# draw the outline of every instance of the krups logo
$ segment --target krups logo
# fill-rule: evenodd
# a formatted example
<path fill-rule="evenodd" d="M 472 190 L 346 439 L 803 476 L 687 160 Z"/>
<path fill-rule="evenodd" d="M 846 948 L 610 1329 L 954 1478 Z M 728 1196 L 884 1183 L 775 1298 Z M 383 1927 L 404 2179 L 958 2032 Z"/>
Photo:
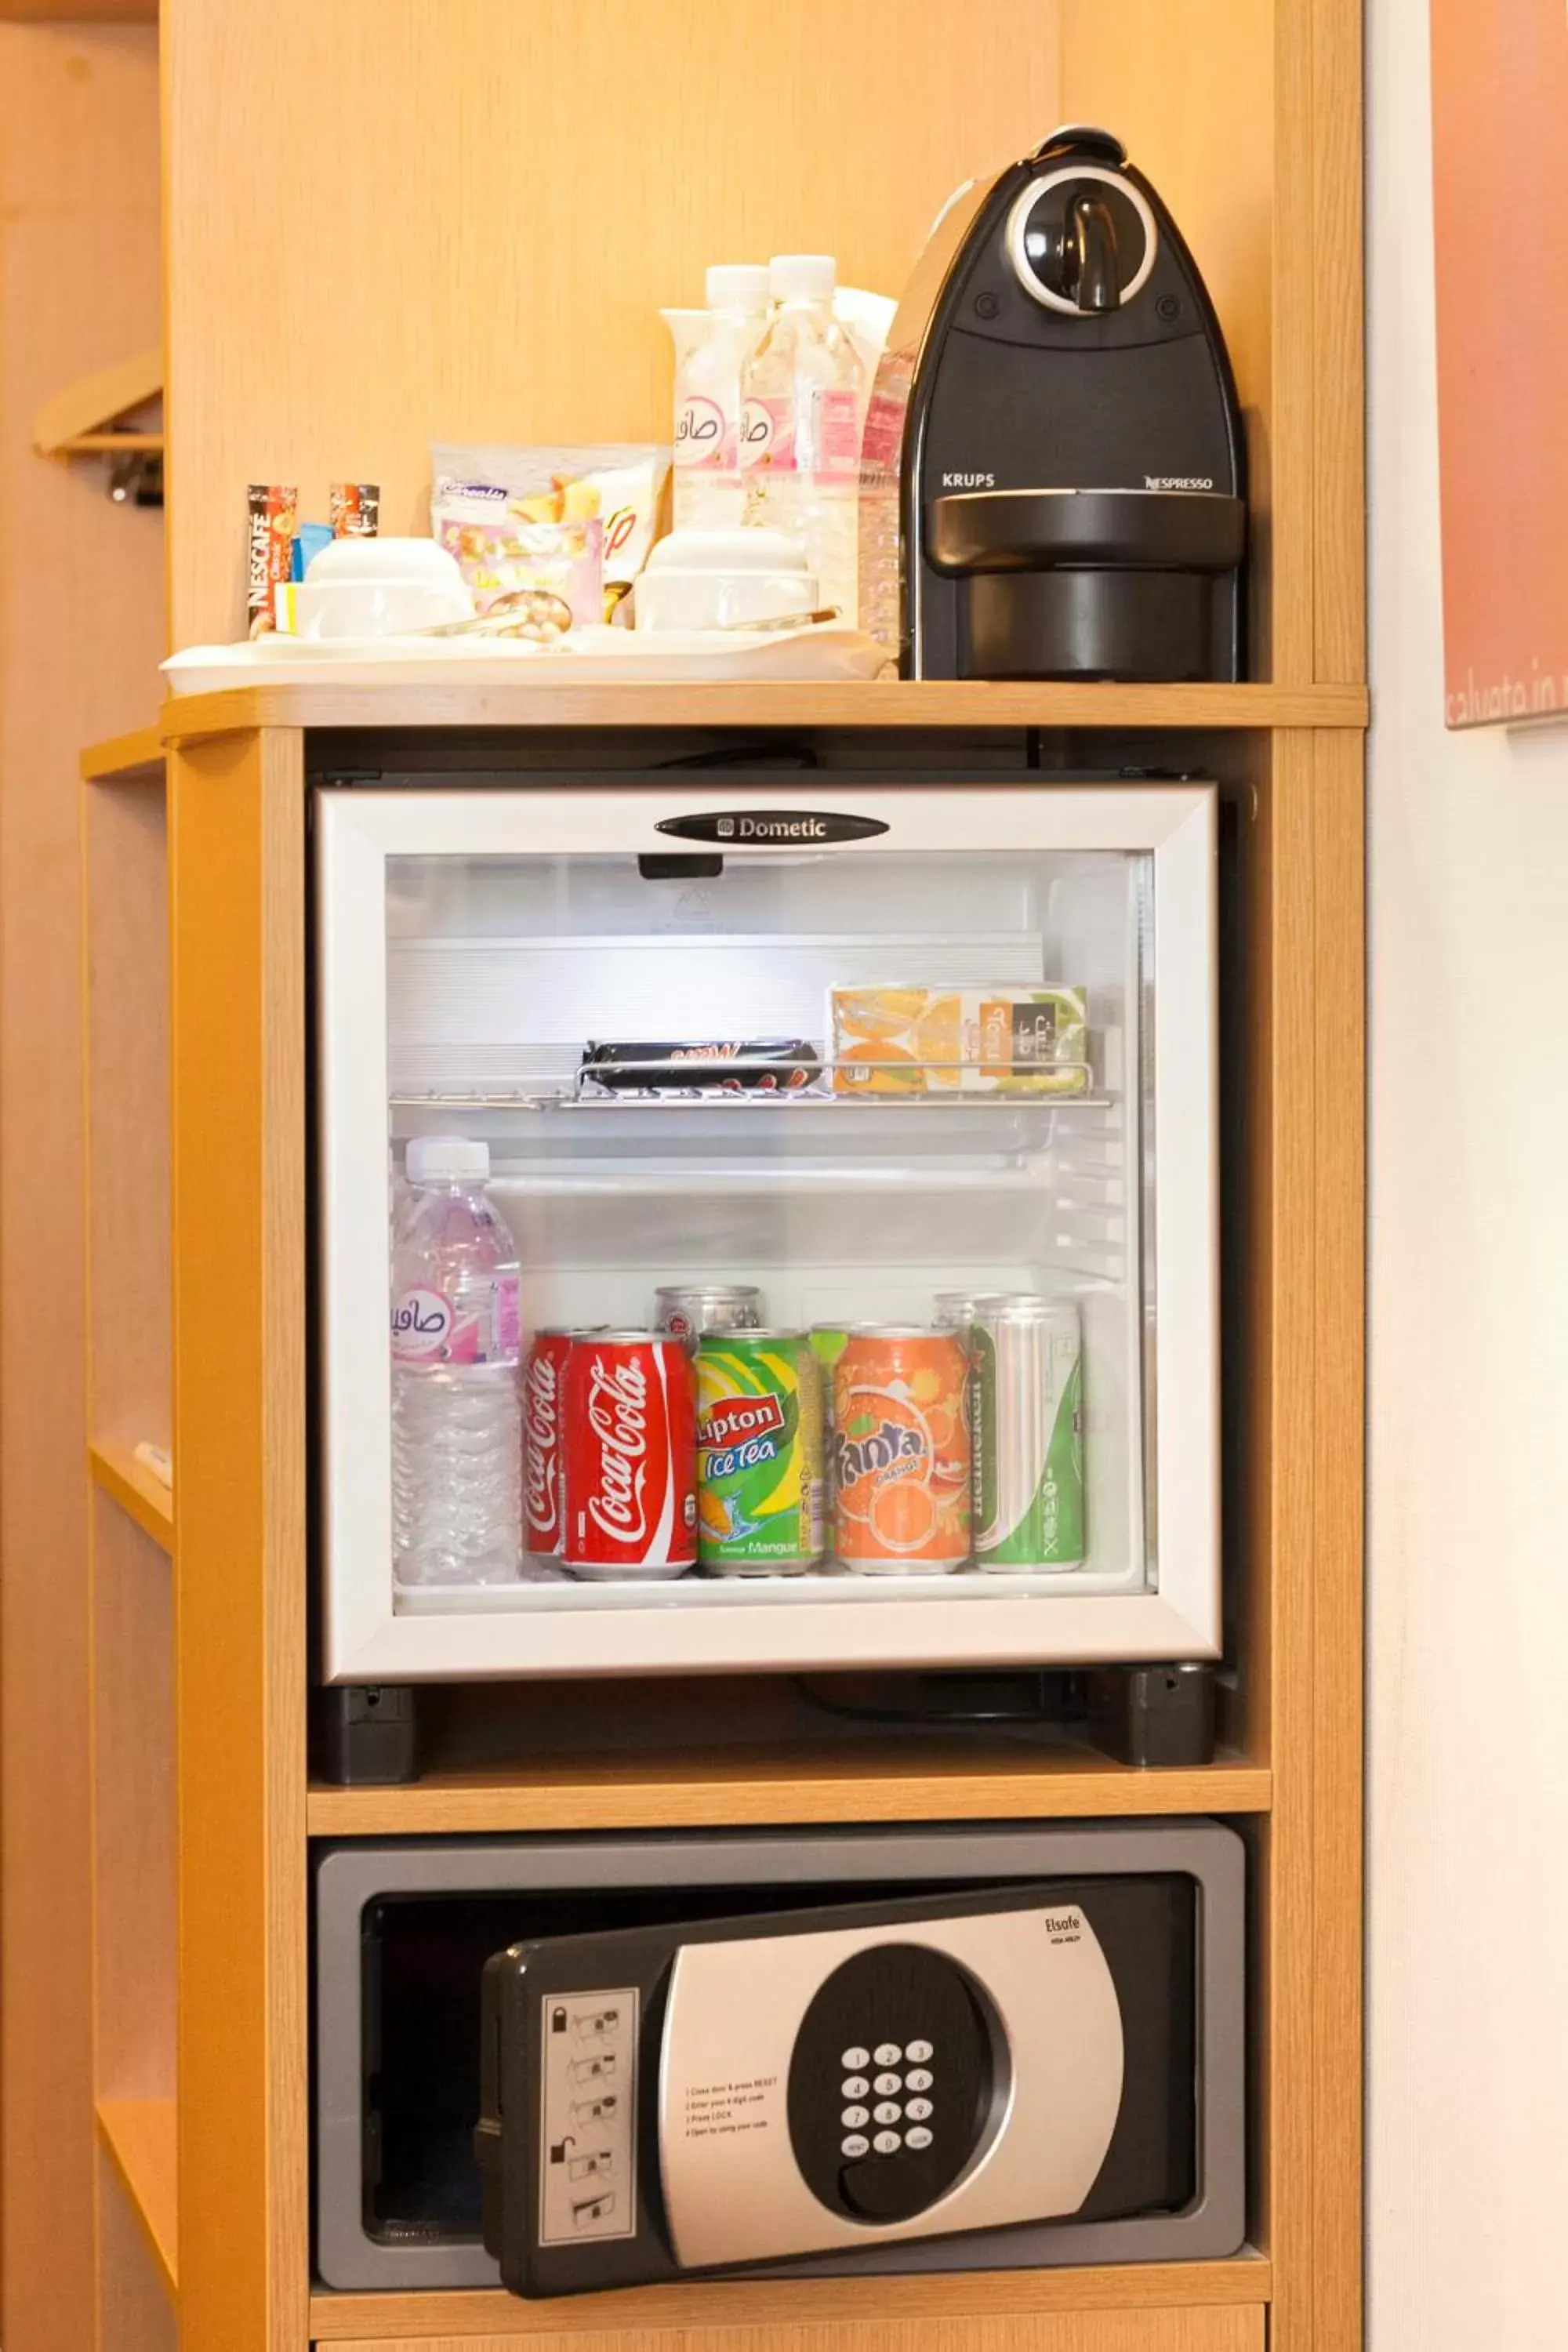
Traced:
<path fill-rule="evenodd" d="M 981 488 L 994 488 L 995 485 L 994 472 L 943 472 L 942 477 L 942 488 L 963 490 Z"/>
<path fill-rule="evenodd" d="M 1180 490 L 1210 491 L 1214 488 L 1214 478 L 1156 477 L 1145 476 L 1144 488 L 1148 490 Z"/>
<path fill-rule="evenodd" d="M 685 839 L 737 845 L 813 845 L 858 840 L 885 833 L 889 828 L 883 821 L 837 813 L 798 812 L 774 810 L 737 810 L 660 820 L 656 830 Z"/>

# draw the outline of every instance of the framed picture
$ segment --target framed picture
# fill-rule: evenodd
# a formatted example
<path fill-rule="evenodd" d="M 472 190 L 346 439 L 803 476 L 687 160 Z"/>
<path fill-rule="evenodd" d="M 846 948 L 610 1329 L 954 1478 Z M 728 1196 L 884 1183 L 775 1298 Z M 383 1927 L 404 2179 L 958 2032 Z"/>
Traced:
<path fill-rule="evenodd" d="M 1563 0 L 1431 0 L 1437 341 L 1447 722 L 1453 729 L 1568 713 L 1568 6 Z"/>

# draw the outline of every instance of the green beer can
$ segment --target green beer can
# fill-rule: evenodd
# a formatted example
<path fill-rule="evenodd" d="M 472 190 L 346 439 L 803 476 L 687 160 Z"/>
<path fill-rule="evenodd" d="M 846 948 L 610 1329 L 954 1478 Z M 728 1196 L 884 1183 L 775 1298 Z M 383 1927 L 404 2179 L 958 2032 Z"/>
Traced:
<path fill-rule="evenodd" d="M 820 1559 L 823 1545 L 821 1378 L 818 1360 L 804 1332 L 755 1329 L 703 1335 L 696 1351 L 699 1561 L 710 1573 L 748 1575 L 801 1572 Z"/>
<path fill-rule="evenodd" d="M 1022 1295 L 977 1300 L 972 1328 L 971 1397 L 975 1562 L 980 1570 L 999 1573 L 1081 1566 L 1085 1550 L 1085 1518 L 1081 1321 L 1077 1305 L 1067 1298 Z"/>

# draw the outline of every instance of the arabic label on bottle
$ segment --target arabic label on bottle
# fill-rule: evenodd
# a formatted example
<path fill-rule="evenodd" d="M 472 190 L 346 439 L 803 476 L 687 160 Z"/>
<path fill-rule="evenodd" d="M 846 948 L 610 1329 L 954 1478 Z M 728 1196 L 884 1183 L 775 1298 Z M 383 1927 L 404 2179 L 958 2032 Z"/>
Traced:
<path fill-rule="evenodd" d="M 412 1287 L 399 1294 L 394 1301 L 391 1324 L 392 1348 L 395 1360 L 403 1364 L 435 1363 L 449 1360 L 454 1318 L 448 1303 L 440 1293 L 423 1287 Z"/>

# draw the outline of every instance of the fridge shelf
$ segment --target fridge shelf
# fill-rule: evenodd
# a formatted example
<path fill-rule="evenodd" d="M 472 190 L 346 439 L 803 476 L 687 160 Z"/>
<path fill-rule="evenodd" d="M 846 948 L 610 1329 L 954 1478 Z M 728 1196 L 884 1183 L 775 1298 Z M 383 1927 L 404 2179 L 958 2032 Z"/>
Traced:
<path fill-rule="evenodd" d="M 972 1091 L 910 1094 L 756 1091 L 703 1095 L 579 1092 L 557 1088 L 488 1087 L 394 1091 L 388 1097 L 393 1109 L 494 1109 L 550 1114 L 584 1113 L 618 1117 L 632 1113 L 717 1111 L 723 1115 L 804 1117 L 814 1112 L 862 1117 L 873 1113 L 995 1113 L 1103 1110 L 1113 1107 L 1116 1097 L 1106 1092 L 1038 1095 Z"/>

